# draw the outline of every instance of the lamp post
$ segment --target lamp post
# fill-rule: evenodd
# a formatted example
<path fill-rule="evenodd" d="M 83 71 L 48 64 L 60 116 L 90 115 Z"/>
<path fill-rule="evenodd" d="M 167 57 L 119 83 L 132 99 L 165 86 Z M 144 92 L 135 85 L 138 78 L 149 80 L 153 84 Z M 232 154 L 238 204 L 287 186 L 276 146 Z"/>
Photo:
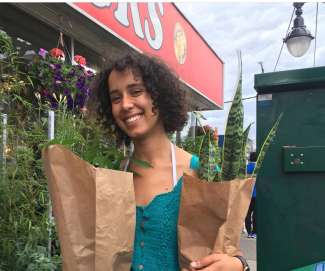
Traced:
<path fill-rule="evenodd" d="M 292 4 L 296 9 L 296 13 L 295 13 L 297 16 L 294 21 L 294 25 L 292 29 L 284 39 L 285 44 L 286 43 L 288 50 L 290 54 L 296 57 L 300 57 L 304 55 L 306 53 L 310 46 L 311 40 L 314 39 L 314 38 L 304 24 L 304 20 L 302 16 L 301 18 L 302 11 L 301 7 L 305 4 L 296 2 Z"/>
<path fill-rule="evenodd" d="M 264 73 L 263 63 L 264 62 L 260 61 L 257 63 L 261 65 L 262 73 Z"/>

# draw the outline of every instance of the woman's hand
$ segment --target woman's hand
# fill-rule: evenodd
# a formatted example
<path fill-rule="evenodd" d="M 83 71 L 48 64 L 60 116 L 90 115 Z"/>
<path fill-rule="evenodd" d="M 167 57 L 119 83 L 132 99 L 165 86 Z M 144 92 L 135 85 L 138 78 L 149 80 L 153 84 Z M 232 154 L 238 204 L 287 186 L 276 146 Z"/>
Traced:
<path fill-rule="evenodd" d="M 185 269 L 181 270 L 184 271 L 194 271 L 198 270 L 211 271 L 243 271 L 244 269 L 242 262 L 238 259 L 239 258 L 229 256 L 224 254 L 211 254 L 211 255 L 204 257 L 200 259 L 195 262 L 192 262 L 189 267 L 189 270 Z"/>

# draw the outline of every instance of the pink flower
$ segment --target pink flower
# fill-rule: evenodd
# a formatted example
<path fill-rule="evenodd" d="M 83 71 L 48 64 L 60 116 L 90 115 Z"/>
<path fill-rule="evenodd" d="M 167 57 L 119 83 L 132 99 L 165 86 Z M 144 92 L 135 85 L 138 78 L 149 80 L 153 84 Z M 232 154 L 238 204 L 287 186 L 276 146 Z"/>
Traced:
<path fill-rule="evenodd" d="M 62 82 L 58 80 L 57 79 L 56 84 L 60 84 Z"/>
<path fill-rule="evenodd" d="M 55 69 L 55 66 L 52 64 L 50 64 L 50 67 L 53 69 Z"/>
<path fill-rule="evenodd" d="M 49 93 L 48 90 L 44 90 L 44 93 L 47 94 Z"/>
<path fill-rule="evenodd" d="M 88 73 L 86 72 L 83 73 L 85 74 L 83 75 L 88 76 Z"/>
<path fill-rule="evenodd" d="M 41 48 L 39 52 L 37 53 L 40 55 L 46 55 L 46 51 L 45 50 Z"/>
<path fill-rule="evenodd" d="M 37 88 L 41 90 L 42 88 L 42 86 L 40 86 Z"/>
<path fill-rule="evenodd" d="M 38 75 L 39 78 L 42 78 L 43 76 L 42 72 L 41 74 L 40 72 Z"/>
<path fill-rule="evenodd" d="M 31 66 L 30 62 L 29 64 L 28 62 L 27 66 Z"/>

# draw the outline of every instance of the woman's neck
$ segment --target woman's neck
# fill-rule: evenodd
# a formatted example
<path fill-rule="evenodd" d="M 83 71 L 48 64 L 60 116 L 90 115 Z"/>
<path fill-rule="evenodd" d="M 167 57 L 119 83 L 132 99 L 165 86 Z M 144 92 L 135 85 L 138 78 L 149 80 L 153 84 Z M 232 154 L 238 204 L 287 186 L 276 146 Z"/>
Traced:
<path fill-rule="evenodd" d="M 159 161 L 164 160 L 170 160 L 171 158 L 170 142 L 167 137 L 165 133 L 158 133 L 160 134 L 152 135 L 147 138 L 134 140 L 134 151 L 133 156 L 138 159 L 145 161 L 146 161 L 152 165 L 154 165 L 159 159 Z"/>

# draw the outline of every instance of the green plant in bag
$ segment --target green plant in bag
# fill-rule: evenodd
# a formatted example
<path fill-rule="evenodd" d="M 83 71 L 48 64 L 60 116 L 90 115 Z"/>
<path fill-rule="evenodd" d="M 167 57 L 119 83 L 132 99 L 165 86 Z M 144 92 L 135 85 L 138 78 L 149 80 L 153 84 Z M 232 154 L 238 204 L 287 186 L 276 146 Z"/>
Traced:
<path fill-rule="evenodd" d="M 236 178 L 245 179 L 247 174 L 246 159 L 246 147 L 249 133 L 252 123 L 247 127 L 245 131 L 243 129 L 244 111 L 242 101 L 242 68 L 241 53 L 238 51 L 238 74 L 233 101 L 228 113 L 223 149 L 223 157 L 222 161 L 221 172 L 217 172 L 216 168 L 212 166 L 213 162 L 215 165 L 216 153 L 215 148 L 211 148 L 210 137 L 210 133 L 205 133 L 200 149 L 199 157 L 200 173 L 200 179 L 212 182 L 230 181 L 236 179 Z M 281 114 L 269 134 L 264 143 L 261 151 L 259 155 L 255 169 L 252 175 L 253 178 L 255 178 L 266 154 L 268 148 L 275 135 L 278 126 L 283 115 Z M 200 119 L 205 119 L 201 112 L 194 111 L 193 114 L 199 121 L 201 127 L 203 128 Z"/>

